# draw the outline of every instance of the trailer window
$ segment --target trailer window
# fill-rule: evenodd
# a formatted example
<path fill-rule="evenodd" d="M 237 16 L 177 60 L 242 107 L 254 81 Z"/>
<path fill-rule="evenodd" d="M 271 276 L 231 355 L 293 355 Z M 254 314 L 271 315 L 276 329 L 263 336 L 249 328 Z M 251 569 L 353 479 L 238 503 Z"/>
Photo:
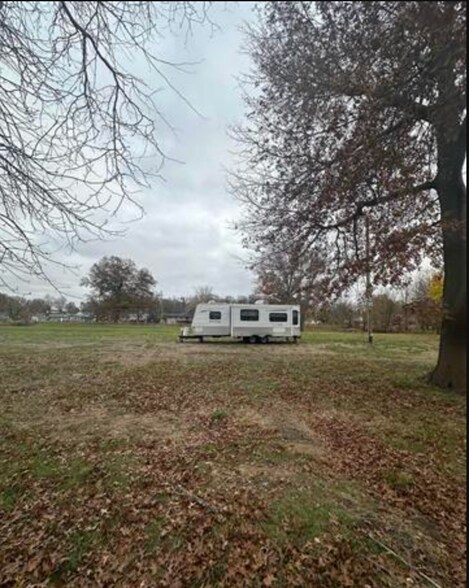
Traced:
<path fill-rule="evenodd" d="M 259 319 L 259 311 L 256 309 L 242 309 L 240 312 L 240 320 L 243 321 L 258 321 Z"/>
<path fill-rule="evenodd" d="M 220 320 L 221 318 L 221 312 L 219 311 L 210 311 L 209 315 L 209 319 L 212 320 Z"/>
<path fill-rule="evenodd" d="M 299 312 L 297 310 L 293 310 L 293 325 L 298 325 L 299 323 Z"/>
<path fill-rule="evenodd" d="M 272 322 L 287 322 L 288 318 L 287 313 L 275 312 L 273 312 L 269 314 L 269 321 Z"/>

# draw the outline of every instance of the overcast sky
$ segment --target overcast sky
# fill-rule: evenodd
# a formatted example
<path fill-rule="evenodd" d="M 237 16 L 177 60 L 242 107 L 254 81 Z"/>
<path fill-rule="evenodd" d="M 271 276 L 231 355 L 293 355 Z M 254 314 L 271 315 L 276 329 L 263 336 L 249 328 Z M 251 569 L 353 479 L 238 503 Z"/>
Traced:
<path fill-rule="evenodd" d="M 125 236 L 104 242 L 100 241 L 81 244 L 75 252 L 58 252 L 55 257 L 79 268 L 75 272 L 50 267 L 49 275 L 66 296 L 84 298 L 87 290 L 79 286 L 80 278 L 87 273 L 91 265 L 105 255 L 116 255 L 134 260 L 138 266 L 147 267 L 158 281 L 157 289 L 167 296 L 190 295 L 196 286 L 209 285 L 220 295 L 248 294 L 253 288 L 253 277 L 242 262 L 248 254 L 241 248 L 240 237 L 230 228 L 240 212 L 237 202 L 228 192 L 225 169 L 233 166 L 233 143 L 228 134 L 229 126 L 243 119 L 243 105 L 238 77 L 249 70 L 249 58 L 242 52 L 244 36 L 240 28 L 244 21 L 254 19 L 251 3 L 228 4 L 218 3 L 213 6 L 211 16 L 221 29 L 212 33 L 209 27 L 196 29 L 190 38 L 169 36 L 158 44 L 158 56 L 177 61 L 201 61 L 193 68 L 193 73 L 168 72 L 177 88 L 203 116 L 198 116 L 168 87 L 158 94 L 158 104 L 166 117 L 178 132 L 161 129 L 161 145 L 166 154 L 184 163 L 166 163 L 163 171 L 164 181 L 155 180 L 150 189 L 141 193 L 139 199 L 145 210 L 145 216 L 134 223 L 125 222 L 135 216 L 135 210 L 124 210 L 118 219 L 127 226 Z M 18 283 L 18 294 L 36 296 L 54 293 L 46 283 L 35 279 L 27 283 Z M 144 65 L 135 62 L 136 71 Z"/>

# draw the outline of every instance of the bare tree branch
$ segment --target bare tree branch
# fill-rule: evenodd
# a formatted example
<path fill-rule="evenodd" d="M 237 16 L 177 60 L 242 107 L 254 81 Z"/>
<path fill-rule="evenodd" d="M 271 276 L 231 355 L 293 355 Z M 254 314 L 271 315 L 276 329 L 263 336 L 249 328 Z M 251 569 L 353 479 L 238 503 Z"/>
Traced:
<path fill-rule="evenodd" d="M 186 30 L 208 21 L 206 4 L 185 2 L 149 2 L 69 1 L 61 0 L 53 2 L 9 2 L 0 4 L 0 216 L 4 221 L 0 227 L 0 284 L 9 287 L 11 272 L 26 279 L 31 275 L 46 276 L 45 266 L 51 259 L 49 242 L 53 239 L 65 240 L 71 249 L 80 241 L 119 234 L 110 229 L 110 220 L 117 214 L 125 201 L 133 208 L 136 216 L 143 214 L 135 196 L 141 188 L 149 185 L 151 178 L 159 176 L 166 157 L 159 143 L 160 126 L 169 124 L 155 101 L 155 85 L 146 82 L 135 63 L 147 64 L 154 80 L 168 86 L 186 103 L 190 104 L 170 80 L 170 70 L 191 67 L 191 63 L 173 63 L 157 56 L 153 51 L 164 27 L 177 27 Z"/>

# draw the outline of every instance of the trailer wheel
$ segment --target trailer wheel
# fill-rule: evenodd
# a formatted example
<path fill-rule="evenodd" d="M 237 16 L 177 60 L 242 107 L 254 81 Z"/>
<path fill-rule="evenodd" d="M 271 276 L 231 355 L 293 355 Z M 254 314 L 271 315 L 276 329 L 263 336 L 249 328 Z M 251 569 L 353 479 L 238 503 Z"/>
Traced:
<path fill-rule="evenodd" d="M 246 344 L 250 342 L 249 337 L 243 337 L 242 340 L 243 343 Z"/>
<path fill-rule="evenodd" d="M 258 342 L 258 337 L 254 335 L 253 335 L 249 337 L 249 343 L 254 344 Z"/>
<path fill-rule="evenodd" d="M 202 342 L 203 344 L 204 340 L 203 336 L 199 336 L 198 339 L 201 344 Z"/>
<path fill-rule="evenodd" d="M 268 344 L 270 343 L 270 338 L 267 334 L 264 338 L 263 336 L 263 343 Z"/>

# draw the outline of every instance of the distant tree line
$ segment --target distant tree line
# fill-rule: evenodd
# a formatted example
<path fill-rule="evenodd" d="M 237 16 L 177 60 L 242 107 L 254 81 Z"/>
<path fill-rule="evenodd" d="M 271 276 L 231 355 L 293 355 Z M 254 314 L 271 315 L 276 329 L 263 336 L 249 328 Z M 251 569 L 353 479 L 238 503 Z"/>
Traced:
<path fill-rule="evenodd" d="M 421 273 L 416 279 L 412 285 L 396 293 L 390 290 L 382 292 L 373 296 L 370 305 L 371 322 L 374 332 L 387 332 L 428 331 L 439 332 L 442 315 L 442 278 L 440 273 L 427 274 Z M 316 310 L 311 310 L 310 318 L 314 321 L 347 329 L 367 329 L 366 304 L 361 300 L 354 302 L 343 300 L 320 305 Z"/>
<path fill-rule="evenodd" d="M 69 301 L 63 296 L 54 297 L 47 295 L 43 298 L 38 297 L 34 298 L 27 298 L 23 296 L 14 296 L 0 293 L 0 319 L 23 322 L 28 322 L 34 317 L 40 318 L 49 316 L 51 313 L 75 315 L 80 312 L 80 308 L 74 301 Z"/>
<path fill-rule="evenodd" d="M 112 256 L 104 257 L 92 266 L 86 277 L 82 279 L 80 283 L 90 289 L 89 296 L 78 304 L 73 301 L 69 301 L 62 295 L 55 297 L 48 295 L 43 298 L 30 298 L 0 293 L 0 321 L 23 323 L 45 320 L 74 320 L 80 312 L 83 319 L 87 318 L 102 322 L 140 322 L 157 323 L 169 317 L 191 317 L 198 303 L 213 301 L 226 302 L 252 303 L 259 297 L 254 294 L 249 296 L 223 297 L 216 295 L 210 286 L 201 286 L 195 289 L 194 294 L 186 297 L 165 297 L 155 290 L 157 283 L 149 269 L 137 267 L 134 260 Z"/>
<path fill-rule="evenodd" d="M 365 303 L 363 297 L 358 295 L 333 300 L 324 296 L 324 286 L 322 276 L 323 266 L 319 258 L 312 256 L 302 260 L 294 255 L 285 253 L 283 258 L 272 256 L 269 262 L 265 259 L 253 267 L 257 274 L 257 282 L 254 291 L 249 296 L 219 296 L 207 285 L 197 287 L 192 295 L 184 297 L 165 297 L 155 290 L 157 282 L 148 269 L 138 268 L 134 261 L 113 256 L 103 258 L 92 266 L 88 274 L 80 283 L 90 289 L 90 294 L 79 305 L 63 296 L 38 298 L 30 298 L 0 294 L 0 320 L 22 323 L 44 320 L 66 320 L 91 319 L 100 322 L 135 322 L 157 323 L 167 320 L 187 320 L 192 316 L 197 304 L 210 302 L 251 304 L 260 299 L 268 303 L 299 304 L 302 309 L 303 324 L 323 324 L 345 329 L 358 329 L 366 327 Z M 383 332 L 416 330 L 421 331 L 438 331 L 441 321 L 443 280 L 440 272 L 420 273 L 412 285 L 398 292 L 389 290 L 376 293 L 371 300 L 371 318 L 374 330 Z"/>

